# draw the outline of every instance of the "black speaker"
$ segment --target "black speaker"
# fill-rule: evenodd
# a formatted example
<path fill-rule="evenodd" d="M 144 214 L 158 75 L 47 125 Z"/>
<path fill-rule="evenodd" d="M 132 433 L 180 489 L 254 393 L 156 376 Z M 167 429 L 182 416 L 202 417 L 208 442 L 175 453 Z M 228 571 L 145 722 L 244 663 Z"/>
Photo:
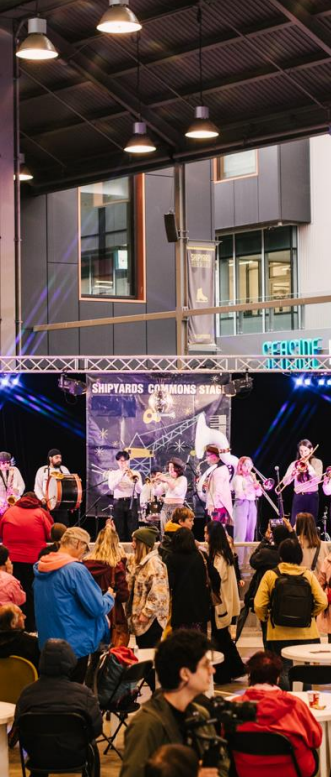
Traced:
<path fill-rule="evenodd" d="M 176 242 L 179 240 L 179 236 L 176 222 L 176 218 L 174 213 L 164 214 L 164 221 L 167 238 L 167 241 L 170 243 Z"/>

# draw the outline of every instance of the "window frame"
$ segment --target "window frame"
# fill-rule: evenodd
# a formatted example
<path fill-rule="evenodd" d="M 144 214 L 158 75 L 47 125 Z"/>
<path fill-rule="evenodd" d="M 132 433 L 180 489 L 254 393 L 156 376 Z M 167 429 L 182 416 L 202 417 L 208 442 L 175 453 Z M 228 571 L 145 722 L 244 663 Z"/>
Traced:
<path fill-rule="evenodd" d="M 90 295 L 82 293 L 82 249 L 81 222 L 81 204 L 80 191 L 82 187 L 78 187 L 77 191 L 78 205 L 78 277 L 79 301 L 86 302 L 138 303 L 146 303 L 146 231 L 145 208 L 145 174 L 141 173 L 133 176 L 124 176 L 130 179 L 129 183 L 132 194 L 131 213 L 131 223 L 127 226 L 131 236 L 132 264 L 132 269 L 134 289 L 134 295 L 121 297 L 110 295 Z M 92 182 L 100 184 L 100 180 Z"/>
<path fill-rule="evenodd" d="M 241 151 L 237 151 L 233 153 L 243 153 L 246 151 L 255 151 L 255 156 L 256 164 L 254 173 L 250 173 L 233 176 L 228 178 L 222 177 L 223 161 L 224 157 L 231 154 L 224 154 L 217 156 L 214 160 L 214 184 L 220 184 L 227 183 L 232 181 L 249 179 L 258 177 L 259 173 L 259 158 L 258 149 L 244 149 Z"/>

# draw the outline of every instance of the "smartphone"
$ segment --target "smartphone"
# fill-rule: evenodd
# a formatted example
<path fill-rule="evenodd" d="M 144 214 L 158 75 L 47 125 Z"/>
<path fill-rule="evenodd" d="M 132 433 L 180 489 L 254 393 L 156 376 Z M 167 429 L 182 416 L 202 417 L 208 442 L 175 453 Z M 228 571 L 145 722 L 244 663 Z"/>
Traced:
<path fill-rule="evenodd" d="M 276 526 L 284 524 L 283 523 L 283 519 L 273 519 L 270 521 L 270 525 L 271 529 L 275 528 Z"/>

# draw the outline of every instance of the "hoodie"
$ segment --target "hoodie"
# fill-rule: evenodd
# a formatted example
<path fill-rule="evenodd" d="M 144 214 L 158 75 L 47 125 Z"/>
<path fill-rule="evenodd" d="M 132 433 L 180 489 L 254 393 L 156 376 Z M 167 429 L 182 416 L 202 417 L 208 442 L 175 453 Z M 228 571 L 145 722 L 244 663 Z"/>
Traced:
<path fill-rule="evenodd" d="M 101 590 L 83 564 L 68 554 L 60 550 L 42 557 L 34 566 L 34 589 L 35 611 L 40 649 L 49 638 L 57 638 L 66 640 L 72 648 L 77 658 L 85 656 L 97 650 L 100 641 L 109 642 L 109 625 L 106 616 L 114 605 L 114 598 L 108 593 L 102 595 Z"/>
<path fill-rule="evenodd" d="M 312 749 L 316 749 L 321 745 L 322 737 L 322 729 L 303 700 L 280 689 L 265 690 L 252 686 L 246 690 L 243 696 L 238 697 L 235 701 L 245 701 L 258 702 L 257 720 L 239 726 L 238 731 L 271 732 L 281 734 L 287 737 L 294 747 L 301 777 L 312 777 L 315 771 L 316 765 Z M 234 758 L 238 774 L 245 772 L 245 777 L 275 777 L 296 777 L 296 773 L 288 756 L 266 756 L 262 758 L 251 755 L 237 753 Z"/>
<path fill-rule="evenodd" d="M 83 562 L 100 588 L 102 592 L 106 592 L 108 587 L 112 587 L 116 593 L 115 604 L 110 614 L 110 621 L 112 626 L 121 624 L 123 625 L 127 624 L 123 603 L 128 601 L 129 597 L 129 591 L 126 572 L 126 559 L 122 559 L 115 568 L 110 566 L 107 562 L 98 560 L 91 558 L 86 558 Z"/>
<path fill-rule="evenodd" d="M 10 556 L 12 562 L 21 562 L 29 564 L 33 564 L 37 561 L 40 550 L 46 546 L 46 542 L 50 539 L 50 532 L 53 520 L 48 511 L 42 508 L 38 499 L 30 497 L 22 497 L 16 504 L 8 508 L 4 514 L 0 519 L 0 537 L 8 549 Z"/>

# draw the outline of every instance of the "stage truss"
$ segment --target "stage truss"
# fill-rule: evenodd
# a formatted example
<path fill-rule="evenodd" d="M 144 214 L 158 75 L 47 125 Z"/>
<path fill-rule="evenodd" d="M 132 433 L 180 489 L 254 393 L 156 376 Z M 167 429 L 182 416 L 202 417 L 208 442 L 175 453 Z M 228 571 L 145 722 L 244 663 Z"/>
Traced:
<path fill-rule="evenodd" d="M 100 373 L 121 373 L 152 372 L 161 374 L 182 373 L 214 373 L 218 374 L 247 372 L 254 373 L 280 373 L 290 374 L 312 372 L 326 374 L 331 372 L 331 356 L 327 355 L 302 356 L 225 355 L 209 356 L 160 356 L 156 355 L 114 356 L 14 356 L 0 357 L 0 373 L 4 374 L 43 373 L 83 373 L 87 374 Z"/>

